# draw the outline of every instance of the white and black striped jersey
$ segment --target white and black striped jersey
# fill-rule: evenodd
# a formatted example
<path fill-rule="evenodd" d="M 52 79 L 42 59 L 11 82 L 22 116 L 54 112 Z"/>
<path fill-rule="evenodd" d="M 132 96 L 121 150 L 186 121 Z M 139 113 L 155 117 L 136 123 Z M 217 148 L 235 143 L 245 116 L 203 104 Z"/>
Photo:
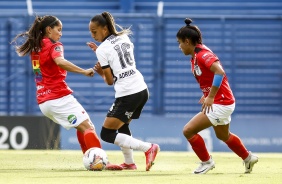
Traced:
<path fill-rule="evenodd" d="M 114 86 L 115 90 L 115 98 L 121 97 L 137 93 L 147 88 L 147 86 L 141 73 L 137 70 L 135 61 L 134 56 L 134 46 L 127 35 L 125 33 L 124 35 L 118 36 L 111 35 L 103 41 L 97 49 L 96 52 L 97 57 L 100 64 L 103 69 L 110 67 L 114 76 L 115 80 Z"/>

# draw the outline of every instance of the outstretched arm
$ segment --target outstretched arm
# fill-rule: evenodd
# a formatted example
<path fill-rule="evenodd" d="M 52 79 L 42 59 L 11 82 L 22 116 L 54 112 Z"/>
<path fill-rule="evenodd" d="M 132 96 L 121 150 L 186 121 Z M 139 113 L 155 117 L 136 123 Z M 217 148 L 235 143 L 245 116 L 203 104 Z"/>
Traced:
<path fill-rule="evenodd" d="M 71 72 L 78 73 L 82 74 L 86 76 L 93 77 L 94 75 L 94 70 L 91 68 L 84 70 L 86 69 L 83 69 L 69 61 L 62 57 L 58 57 L 54 59 L 55 63 L 61 68 L 67 71 Z"/>

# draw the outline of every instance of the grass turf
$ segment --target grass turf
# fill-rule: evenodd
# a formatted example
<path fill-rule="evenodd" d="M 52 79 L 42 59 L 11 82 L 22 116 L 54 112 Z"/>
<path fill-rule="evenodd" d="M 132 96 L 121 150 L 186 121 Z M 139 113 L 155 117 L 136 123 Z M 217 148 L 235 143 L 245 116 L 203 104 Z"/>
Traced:
<path fill-rule="evenodd" d="M 203 175 L 196 175 L 191 173 L 198 165 L 198 160 L 194 153 L 186 152 L 160 152 L 157 157 L 154 165 L 149 172 L 145 172 L 145 157 L 143 153 L 139 152 L 133 152 L 138 169 L 134 171 L 86 171 L 83 166 L 82 161 L 82 153 L 79 151 L 40 150 L 0 150 L 0 183 L 15 184 L 23 183 L 34 184 L 54 184 L 58 183 L 63 184 L 73 183 L 75 184 L 92 183 L 115 184 L 113 183 L 132 184 L 185 184 L 189 183 L 204 184 L 219 184 L 223 183 L 232 184 L 242 183 L 255 184 L 276 184 L 282 182 L 282 154 L 276 153 L 256 153 L 259 157 L 259 161 L 255 166 L 251 174 L 244 174 L 244 167 L 240 158 L 233 153 L 212 153 L 213 158 L 216 163 L 216 168 Z M 121 151 L 107 151 L 110 162 L 115 163 L 123 163 L 123 158 Z"/>

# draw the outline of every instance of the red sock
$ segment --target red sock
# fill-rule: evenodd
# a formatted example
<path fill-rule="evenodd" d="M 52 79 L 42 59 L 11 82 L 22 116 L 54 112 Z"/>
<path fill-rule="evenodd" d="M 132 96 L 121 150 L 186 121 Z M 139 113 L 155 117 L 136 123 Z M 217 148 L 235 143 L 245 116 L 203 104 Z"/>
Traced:
<path fill-rule="evenodd" d="M 81 148 L 81 149 L 84 154 L 87 150 L 87 148 L 84 141 L 84 134 L 81 132 L 77 130 L 77 138 Z"/>
<path fill-rule="evenodd" d="M 100 140 L 96 133 L 93 129 L 88 129 L 84 131 L 84 139 L 85 145 L 86 145 L 88 149 L 94 147 L 102 148 L 101 147 L 101 145 Z"/>
<path fill-rule="evenodd" d="M 205 142 L 204 141 L 202 137 L 198 134 L 195 135 L 191 138 L 188 140 L 192 147 L 192 148 L 196 154 L 202 162 L 208 161 L 210 158 L 210 156 L 206 148 Z"/>
<path fill-rule="evenodd" d="M 247 150 L 239 137 L 232 133 L 230 133 L 229 139 L 225 142 L 231 150 L 244 160 L 248 157 L 249 153 Z"/>

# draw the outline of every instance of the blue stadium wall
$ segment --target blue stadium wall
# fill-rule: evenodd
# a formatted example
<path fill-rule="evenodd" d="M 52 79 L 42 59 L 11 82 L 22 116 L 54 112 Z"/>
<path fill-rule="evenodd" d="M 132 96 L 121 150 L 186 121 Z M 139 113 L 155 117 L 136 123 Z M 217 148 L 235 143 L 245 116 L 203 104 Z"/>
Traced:
<path fill-rule="evenodd" d="M 143 116 L 138 120 L 132 121 L 130 125 L 132 135 L 136 138 L 145 141 L 159 144 L 162 151 L 192 151 L 192 150 L 182 133 L 183 127 L 189 120 L 192 116 L 188 116 L 185 118 L 181 118 L 157 116 L 149 117 Z M 230 126 L 230 131 L 239 136 L 244 143 L 247 149 L 253 152 L 282 152 L 282 136 L 281 131 L 282 127 L 281 118 L 251 118 L 233 117 Z M 204 139 L 207 147 L 209 151 L 218 152 L 229 152 L 231 151 L 224 142 L 217 139 L 212 128 L 209 128 L 199 133 Z M 74 129 L 68 130 L 61 128 L 61 149 L 80 149 L 76 136 L 76 133 Z M 95 125 L 96 131 L 99 133 L 101 129 L 104 116 L 100 114 L 90 116 Z M 101 141 L 102 143 L 102 147 L 107 150 L 121 150 L 118 146 Z"/>
<path fill-rule="evenodd" d="M 183 18 L 190 17 L 199 26 L 203 34 L 203 42 L 219 56 L 227 74 L 236 99 L 236 109 L 234 113 L 232 126 L 237 134 L 245 131 L 243 118 L 251 122 L 258 122 L 255 129 L 249 133 L 255 135 L 254 139 L 263 138 L 263 135 L 257 135 L 256 133 L 264 130 L 266 123 L 268 127 L 279 127 L 281 123 L 282 111 L 282 2 L 278 0 L 272 0 L 265 2 L 261 0 L 235 1 L 226 1 L 222 2 L 202 0 L 196 2 L 180 0 L 174 1 L 163 0 L 163 4 L 156 0 L 147 1 L 137 0 L 81 1 L 72 0 L 68 1 L 46 1 L 36 0 L 32 1 L 33 15 L 28 14 L 26 1 L 0 1 L 0 76 L 1 80 L 0 97 L 0 115 L 6 116 L 33 115 L 42 115 L 36 103 L 34 82 L 30 62 L 28 57 L 19 58 L 10 43 L 15 35 L 27 29 L 33 21 L 35 14 L 40 15 L 50 14 L 55 15 L 62 20 L 64 26 L 62 39 L 65 49 L 65 58 L 84 68 L 92 67 L 97 60 L 95 56 L 85 43 L 91 39 L 88 29 L 88 24 L 91 17 L 104 11 L 109 11 L 114 15 L 117 23 L 125 27 L 131 27 L 133 32 L 132 39 L 135 45 L 135 58 L 139 69 L 143 74 L 150 90 L 150 98 L 144 109 L 141 120 L 146 122 L 143 128 L 148 128 L 152 124 L 157 127 L 165 125 L 169 127 L 172 120 L 177 127 L 171 137 L 182 136 L 182 126 L 201 108 L 198 104 L 201 93 L 190 71 L 189 57 L 184 57 L 178 47 L 175 36 L 179 28 L 184 25 Z M 81 103 L 91 116 L 106 113 L 114 99 L 114 92 L 113 87 L 105 85 L 100 77 L 89 78 L 68 72 L 67 82 L 74 91 L 74 95 Z M 185 150 L 187 146 L 182 139 L 181 147 L 176 145 L 171 148 L 164 146 L 165 149 Z M 272 137 L 270 131 L 267 139 L 277 141 L 280 137 Z M 151 122 L 150 118 L 160 117 L 159 121 Z M 70 130 L 67 138 L 73 135 Z M 162 11 L 157 10 L 163 5 Z M 148 138 L 154 133 L 148 133 Z M 279 132 L 279 128 L 272 130 Z M 274 145 L 272 150 L 277 151 Z M 142 137 L 142 131 L 138 136 Z M 161 122 L 167 122 L 162 125 Z"/>

